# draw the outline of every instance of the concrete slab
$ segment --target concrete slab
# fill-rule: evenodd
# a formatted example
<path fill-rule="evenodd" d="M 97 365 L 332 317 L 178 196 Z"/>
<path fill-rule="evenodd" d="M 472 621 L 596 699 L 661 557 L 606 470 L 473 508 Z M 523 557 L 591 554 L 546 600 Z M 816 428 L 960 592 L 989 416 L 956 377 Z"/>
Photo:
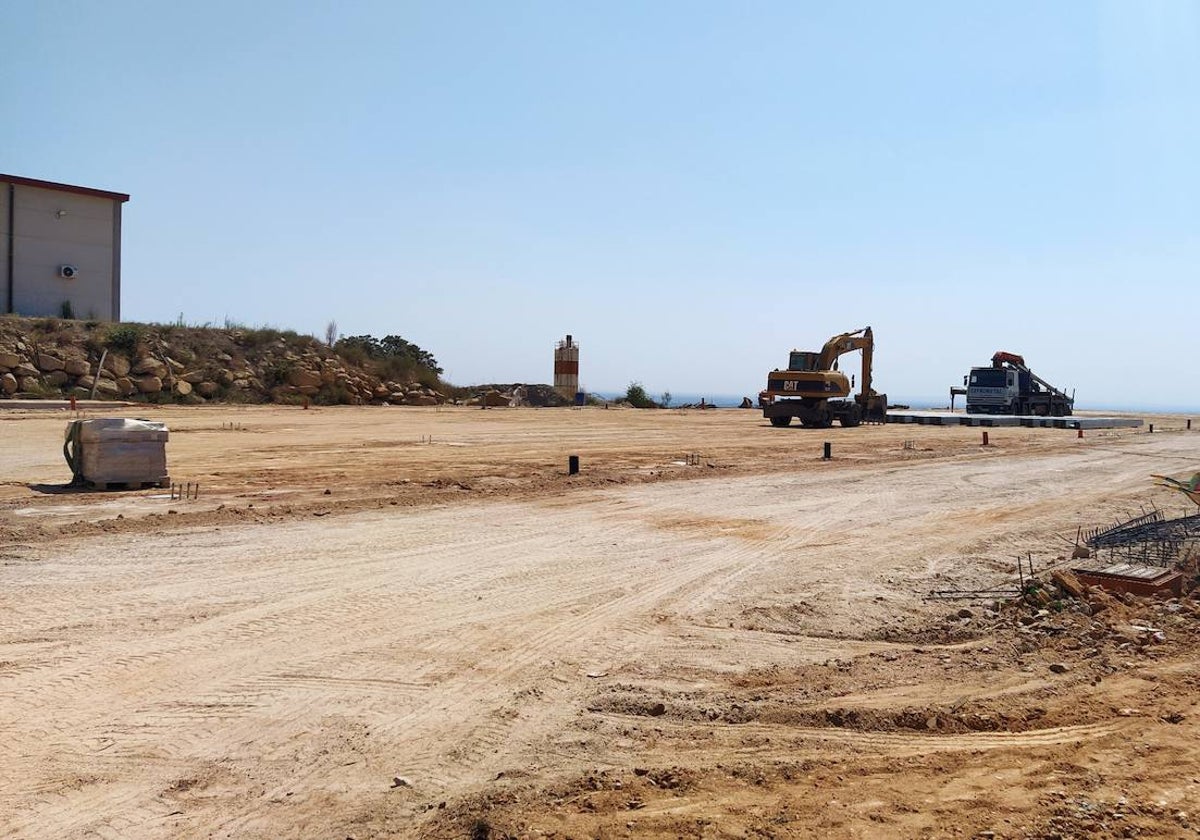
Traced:
<path fill-rule="evenodd" d="M 1055 417 L 971 414 L 941 411 L 920 411 L 916 410 L 888 411 L 888 423 L 906 423 L 926 425 L 996 427 L 1032 427 L 1074 429 L 1136 428 L 1143 426 L 1143 420 L 1137 418 L 1080 416 Z"/>

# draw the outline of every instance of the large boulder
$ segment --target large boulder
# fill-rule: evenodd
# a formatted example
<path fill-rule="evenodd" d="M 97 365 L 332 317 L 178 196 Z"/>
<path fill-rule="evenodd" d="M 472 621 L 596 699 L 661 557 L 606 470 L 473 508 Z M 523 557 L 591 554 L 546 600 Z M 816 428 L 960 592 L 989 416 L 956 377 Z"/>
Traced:
<path fill-rule="evenodd" d="M 151 375 L 141 377 L 135 380 L 136 387 L 139 392 L 145 394 L 152 394 L 161 392 L 163 388 L 163 382 L 161 378 L 157 376 Z"/>
<path fill-rule="evenodd" d="M 309 387 L 319 387 L 322 383 L 322 377 L 320 373 L 297 367 L 289 372 L 287 378 L 289 384 L 301 389 Z"/>
<path fill-rule="evenodd" d="M 175 381 L 173 388 L 175 394 L 182 396 L 187 396 L 193 393 L 193 385 L 182 379 L 180 379 Z"/>
<path fill-rule="evenodd" d="M 108 379 L 99 379 L 95 384 L 95 392 L 99 395 L 106 397 L 115 397 L 119 395 L 120 391 L 115 381 Z"/>
<path fill-rule="evenodd" d="M 15 368 L 22 360 L 18 354 L 9 352 L 0 352 L 0 368 L 9 369 Z"/>
<path fill-rule="evenodd" d="M 38 369 L 43 372 L 49 372 L 62 370 L 64 366 L 63 360 L 47 353 L 39 353 L 36 362 Z"/>
<path fill-rule="evenodd" d="M 66 384 L 70 378 L 66 372 L 62 370 L 55 370 L 46 374 L 45 379 L 46 384 L 52 387 L 60 387 Z"/>
<path fill-rule="evenodd" d="M 0 378 L 0 391 L 6 394 L 13 394 L 18 390 L 19 384 L 16 377 L 11 373 L 5 373 Z"/>
<path fill-rule="evenodd" d="M 195 392 L 199 395 L 205 398 L 210 398 L 216 395 L 219 391 L 220 387 L 216 382 L 210 381 L 201 381 L 195 385 Z"/>
<path fill-rule="evenodd" d="M 109 353 L 105 358 L 103 369 L 111 372 L 116 379 L 127 376 L 130 372 L 131 366 L 129 360 L 124 356 L 120 354 Z"/>
<path fill-rule="evenodd" d="M 12 373 L 19 378 L 26 377 L 37 377 L 39 373 L 38 369 L 32 365 L 26 362 L 21 362 L 12 369 Z"/>
<path fill-rule="evenodd" d="M 405 397 L 404 401 L 406 405 L 415 406 L 433 406 L 438 405 L 437 398 L 417 393 L 411 393 Z"/>
<path fill-rule="evenodd" d="M 136 387 L 131 379 L 125 375 L 115 380 L 115 384 L 121 396 L 130 396 L 135 392 Z"/>
<path fill-rule="evenodd" d="M 90 364 L 85 358 L 74 357 L 64 361 L 63 368 L 68 375 L 75 376 L 83 376 L 90 374 Z"/>
<path fill-rule="evenodd" d="M 24 376 L 19 381 L 20 391 L 33 392 L 40 390 L 41 384 L 38 378 L 33 376 Z"/>
<path fill-rule="evenodd" d="M 488 390 L 483 395 L 483 404 L 490 407 L 509 406 L 511 397 L 495 390 Z"/>
<path fill-rule="evenodd" d="M 202 371 L 193 371 L 184 373 L 180 377 L 181 380 L 193 385 L 199 384 L 207 378 L 205 373 Z"/>
<path fill-rule="evenodd" d="M 136 376 L 162 379 L 168 374 L 168 370 L 167 366 L 157 359 L 147 356 L 140 358 L 130 371 Z"/>

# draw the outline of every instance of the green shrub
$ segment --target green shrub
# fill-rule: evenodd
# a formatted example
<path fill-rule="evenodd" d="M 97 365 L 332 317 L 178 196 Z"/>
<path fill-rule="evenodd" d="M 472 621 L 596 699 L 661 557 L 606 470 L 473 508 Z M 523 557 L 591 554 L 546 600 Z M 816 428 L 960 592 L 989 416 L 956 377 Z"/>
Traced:
<path fill-rule="evenodd" d="M 110 328 L 104 338 L 104 345 L 109 349 L 126 353 L 132 357 L 136 352 L 139 345 L 143 339 L 143 328 L 136 324 L 120 324 Z"/>
<path fill-rule="evenodd" d="M 288 378 L 295 367 L 295 363 L 284 359 L 274 359 L 263 365 L 262 374 L 262 381 L 265 387 L 270 389 L 276 386 L 287 384 Z"/>
<path fill-rule="evenodd" d="M 641 383 L 635 381 L 628 385 L 626 393 L 623 400 L 636 408 L 657 408 L 658 404 L 653 401 L 647 394 Z"/>

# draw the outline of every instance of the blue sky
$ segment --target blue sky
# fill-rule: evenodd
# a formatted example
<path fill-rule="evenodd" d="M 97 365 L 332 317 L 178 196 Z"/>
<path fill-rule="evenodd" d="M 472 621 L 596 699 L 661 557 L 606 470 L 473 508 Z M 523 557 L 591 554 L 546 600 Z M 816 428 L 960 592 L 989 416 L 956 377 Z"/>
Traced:
<path fill-rule="evenodd" d="M 1200 300 L 1200 4 L 1190 2 L 556 3 L 36 2 L 0 0 L 6 43 L 0 54 L 0 171 L 131 193 L 124 225 L 123 314 L 133 320 L 268 324 L 321 335 L 331 319 L 343 334 L 402 335 L 436 354 L 454 383 L 550 381 L 553 343 L 568 332 L 581 343 L 581 380 L 590 390 L 618 390 L 637 379 L 651 392 L 754 394 L 792 347 L 818 347 L 829 335 L 871 324 L 877 336 L 876 383 L 896 398 L 936 397 L 999 348 L 1021 352 L 1043 377 L 1078 391 L 1080 405 L 1200 406 L 1195 339 Z"/>

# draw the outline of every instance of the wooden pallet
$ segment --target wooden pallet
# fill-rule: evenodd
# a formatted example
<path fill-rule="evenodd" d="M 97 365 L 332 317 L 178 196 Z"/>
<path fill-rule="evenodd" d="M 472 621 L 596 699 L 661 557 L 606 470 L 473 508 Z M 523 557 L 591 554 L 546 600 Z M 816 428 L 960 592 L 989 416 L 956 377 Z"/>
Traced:
<path fill-rule="evenodd" d="M 104 482 L 84 480 L 83 485 L 90 489 L 99 491 L 134 490 L 157 488 L 170 488 L 170 477 L 165 477 L 155 481 L 129 482 Z"/>

